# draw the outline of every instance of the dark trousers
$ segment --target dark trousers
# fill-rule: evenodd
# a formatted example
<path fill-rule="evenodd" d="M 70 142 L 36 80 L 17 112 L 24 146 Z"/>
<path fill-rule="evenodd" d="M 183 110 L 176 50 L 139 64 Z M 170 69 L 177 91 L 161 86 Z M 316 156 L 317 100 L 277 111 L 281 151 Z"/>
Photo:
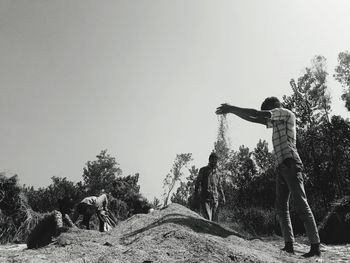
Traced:
<path fill-rule="evenodd" d="M 102 216 L 102 211 L 104 210 L 97 210 L 95 206 L 90 205 L 83 203 L 80 204 L 81 208 L 81 213 L 83 216 L 82 224 L 86 227 L 85 228 L 89 230 L 90 228 L 90 220 L 92 216 L 96 213 L 99 220 L 99 231 L 103 232 L 104 230 L 104 226 L 105 220 L 103 214 Z"/>
<path fill-rule="evenodd" d="M 304 224 L 307 236 L 308 236 L 310 243 L 319 243 L 320 241 L 318 232 L 314 217 L 308 203 L 304 187 L 302 169 L 302 165 L 296 163 L 294 159 L 288 158 L 278 167 L 278 171 L 276 179 L 276 211 L 278 216 L 281 229 L 285 242 L 293 242 L 294 238 L 292 226 L 289 211 L 289 200 L 291 195 L 293 197 L 296 212 Z"/>

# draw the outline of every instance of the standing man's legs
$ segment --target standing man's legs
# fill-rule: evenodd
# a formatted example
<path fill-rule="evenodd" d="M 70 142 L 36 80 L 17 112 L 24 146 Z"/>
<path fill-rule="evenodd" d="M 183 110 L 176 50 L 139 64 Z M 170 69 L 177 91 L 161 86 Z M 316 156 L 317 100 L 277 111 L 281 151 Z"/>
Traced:
<path fill-rule="evenodd" d="M 96 208 L 94 206 L 90 205 L 84 203 L 83 206 L 82 212 L 83 216 L 82 224 L 89 230 L 90 229 L 90 225 L 89 223 L 92 216 L 96 211 Z"/>
<path fill-rule="evenodd" d="M 314 255 L 319 255 L 319 245 L 320 241 L 318 232 L 314 217 L 309 205 L 307 199 L 304 187 L 302 169 L 301 165 L 296 164 L 295 160 L 291 159 L 288 159 L 281 165 L 279 170 L 281 175 L 287 184 L 290 191 L 293 199 L 294 199 L 295 209 L 304 224 L 307 235 L 312 248 L 316 248 Z"/>
<path fill-rule="evenodd" d="M 208 220 L 213 221 L 214 217 L 215 209 L 216 209 L 214 204 L 213 201 L 209 200 L 203 200 L 205 201 L 201 201 L 200 208 L 200 213 L 204 218 Z"/>
<path fill-rule="evenodd" d="M 279 168 L 276 177 L 276 197 L 275 206 L 282 234 L 286 243 L 290 242 L 293 243 L 294 241 L 294 237 L 289 210 L 289 206 L 290 192 L 288 186 L 281 173 Z"/>
<path fill-rule="evenodd" d="M 87 228 L 85 229 L 90 230 L 90 226 L 89 223 L 92 215 L 89 213 L 85 213 L 84 215 L 83 213 L 83 217 L 82 224 Z"/>
<path fill-rule="evenodd" d="M 99 230 L 100 232 L 104 232 L 105 230 L 105 222 L 106 224 L 105 220 L 106 222 L 105 217 L 105 211 L 103 210 L 99 210 L 98 212 L 97 210 L 97 214 L 99 221 Z"/>
<path fill-rule="evenodd" d="M 208 202 L 209 201 L 201 201 L 200 206 L 200 213 L 202 216 L 203 217 L 208 220 L 211 220 L 211 211 L 210 206 Z"/>
<path fill-rule="evenodd" d="M 213 209 L 213 213 L 212 211 L 213 216 L 212 217 L 212 221 L 217 222 L 218 222 L 218 211 L 219 213 L 218 209 L 219 211 L 218 206 L 219 206 L 218 202 L 214 202 Z"/>

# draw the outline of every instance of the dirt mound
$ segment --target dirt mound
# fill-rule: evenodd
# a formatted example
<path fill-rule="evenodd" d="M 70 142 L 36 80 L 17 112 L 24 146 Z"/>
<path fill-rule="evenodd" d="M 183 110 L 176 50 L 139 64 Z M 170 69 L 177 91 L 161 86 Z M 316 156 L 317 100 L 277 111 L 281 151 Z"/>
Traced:
<path fill-rule="evenodd" d="M 237 233 L 212 222 L 207 221 L 194 212 L 180 205 L 172 204 L 166 208 L 149 214 L 138 214 L 121 223 L 110 232 L 102 233 L 92 230 L 71 229 L 68 233 L 61 234 L 51 245 L 35 250 L 2 250 L 0 254 L 0 262 L 103 262 L 107 263 L 112 262 L 122 263 L 127 262 L 138 262 L 142 263 L 153 262 L 269 262 L 298 262 L 300 256 L 290 256 L 281 252 L 277 246 L 260 240 L 246 240 Z"/>

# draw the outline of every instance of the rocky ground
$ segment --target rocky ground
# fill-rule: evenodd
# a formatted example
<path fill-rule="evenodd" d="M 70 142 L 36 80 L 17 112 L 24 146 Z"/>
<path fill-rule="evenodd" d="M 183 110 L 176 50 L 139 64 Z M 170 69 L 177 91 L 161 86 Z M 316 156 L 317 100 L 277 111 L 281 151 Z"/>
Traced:
<path fill-rule="evenodd" d="M 169 207 L 151 214 L 142 214 L 136 215 L 121 223 L 110 232 L 104 233 L 77 229 L 73 229 L 61 235 L 51 244 L 43 248 L 35 250 L 26 249 L 26 245 L 12 245 L 0 246 L 0 262 L 31 262 L 35 263 L 46 262 L 95 262 L 108 263 L 113 262 L 120 263 L 129 262 L 136 263 L 165 262 L 184 262 L 188 263 L 203 262 L 312 262 L 350 262 L 350 246 L 322 246 L 323 254 L 321 258 L 303 259 L 300 254 L 308 251 L 308 247 L 303 238 L 298 239 L 296 246 L 296 255 L 290 255 L 279 250 L 283 242 L 280 238 L 246 240 L 234 231 L 203 219 L 195 213 L 182 206 L 172 203 Z"/>

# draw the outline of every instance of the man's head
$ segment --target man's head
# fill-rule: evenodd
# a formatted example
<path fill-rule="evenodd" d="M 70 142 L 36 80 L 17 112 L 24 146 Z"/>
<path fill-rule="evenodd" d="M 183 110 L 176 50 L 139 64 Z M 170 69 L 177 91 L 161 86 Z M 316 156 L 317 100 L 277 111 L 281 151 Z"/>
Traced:
<path fill-rule="evenodd" d="M 281 104 L 279 100 L 277 99 L 279 98 L 273 97 L 270 97 L 266 98 L 263 102 L 261 106 L 261 110 L 271 110 L 276 108 L 280 108 L 281 106 Z"/>
<path fill-rule="evenodd" d="M 218 157 L 216 153 L 212 152 L 209 157 L 209 166 L 213 168 L 215 168 L 217 165 Z"/>

